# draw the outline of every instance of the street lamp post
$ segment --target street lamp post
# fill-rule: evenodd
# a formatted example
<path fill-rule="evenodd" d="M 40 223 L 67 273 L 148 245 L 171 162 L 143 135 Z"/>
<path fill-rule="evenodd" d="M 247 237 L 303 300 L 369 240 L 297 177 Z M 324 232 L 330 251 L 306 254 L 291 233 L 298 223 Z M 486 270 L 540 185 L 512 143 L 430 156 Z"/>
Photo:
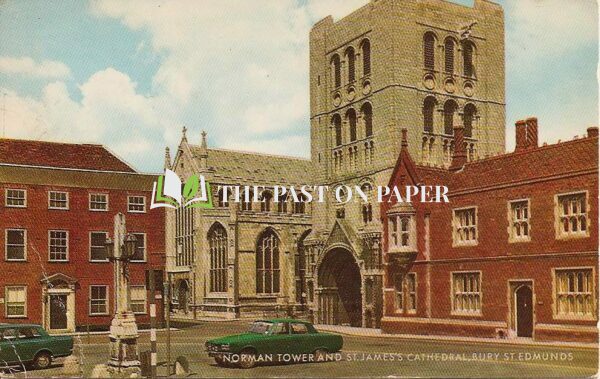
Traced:
<path fill-rule="evenodd" d="M 108 258 L 114 265 L 115 303 L 115 311 L 110 328 L 110 357 L 107 366 L 110 373 L 120 376 L 124 375 L 141 374 L 138 348 L 137 343 L 138 331 L 134 315 L 130 308 L 130 302 L 128 264 L 135 254 L 136 240 L 134 235 L 126 233 L 125 222 L 125 216 L 121 213 L 117 213 L 114 219 L 114 230 L 113 239 L 108 238 L 105 244 Z"/>

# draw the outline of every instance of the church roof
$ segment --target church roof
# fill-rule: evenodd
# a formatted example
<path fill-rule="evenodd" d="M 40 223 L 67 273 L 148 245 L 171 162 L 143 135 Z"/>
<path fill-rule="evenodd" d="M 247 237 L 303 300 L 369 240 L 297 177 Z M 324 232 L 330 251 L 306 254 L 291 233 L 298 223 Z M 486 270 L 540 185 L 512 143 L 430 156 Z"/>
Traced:
<path fill-rule="evenodd" d="M 79 144 L 0 138 L 0 164 L 75 169 L 122 172 L 135 172 L 134 169 L 103 146 L 94 144 Z"/>
<path fill-rule="evenodd" d="M 207 148 L 208 167 L 214 171 L 213 176 L 216 182 L 230 183 L 266 185 L 295 185 L 314 184 L 313 166 L 310 160 L 301 158 L 266 154 L 251 152 L 246 152 L 223 149 Z M 202 146 L 190 145 L 195 158 L 199 159 L 202 152 Z"/>

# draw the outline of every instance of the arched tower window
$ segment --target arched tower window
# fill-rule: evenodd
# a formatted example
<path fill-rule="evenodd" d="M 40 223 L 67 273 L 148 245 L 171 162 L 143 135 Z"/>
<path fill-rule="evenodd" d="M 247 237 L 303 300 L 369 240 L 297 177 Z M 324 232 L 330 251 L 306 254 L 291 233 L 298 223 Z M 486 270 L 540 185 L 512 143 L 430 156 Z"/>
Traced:
<path fill-rule="evenodd" d="M 270 229 L 265 230 L 258 240 L 256 254 L 256 293 L 277 293 L 280 291 L 279 286 L 280 273 L 279 264 L 279 248 L 280 242 L 278 236 Z"/>
<path fill-rule="evenodd" d="M 431 97 L 427 97 L 424 102 L 423 107 L 423 126 L 425 132 L 433 132 L 434 128 L 434 115 L 436 102 L 435 98 Z"/>
<path fill-rule="evenodd" d="M 355 73 L 355 69 L 356 63 L 355 65 L 356 58 L 354 48 L 350 47 L 348 47 L 345 52 L 346 59 L 348 63 L 348 83 L 350 83 L 354 82 L 356 76 Z"/>
<path fill-rule="evenodd" d="M 333 73 L 334 84 L 336 88 L 341 86 L 341 61 L 339 55 L 335 54 L 332 58 L 331 61 L 331 65 Z"/>
<path fill-rule="evenodd" d="M 473 59 L 474 57 L 474 46 L 472 42 L 467 40 L 463 44 L 463 67 L 464 75 L 468 77 L 473 77 L 475 72 Z"/>
<path fill-rule="evenodd" d="M 210 260 L 210 288 L 211 292 L 227 292 L 227 234 L 225 229 L 221 224 L 215 223 L 209 231 L 208 236 Z"/>
<path fill-rule="evenodd" d="M 365 39 L 362 43 L 361 48 L 362 48 L 363 70 L 363 75 L 369 75 L 371 72 L 371 48 L 370 41 Z"/>
<path fill-rule="evenodd" d="M 444 105 L 444 133 L 447 135 L 453 135 L 454 120 L 454 116 L 456 112 L 458 107 L 455 101 L 449 99 Z"/>
<path fill-rule="evenodd" d="M 475 105 L 471 104 L 467 104 L 464 109 L 463 115 L 464 129 L 465 136 L 470 137 L 472 137 L 473 131 L 473 126 L 477 111 Z"/>
<path fill-rule="evenodd" d="M 423 41 L 424 63 L 424 67 L 429 70 L 435 70 L 435 35 L 431 32 L 427 32 L 424 36 Z"/>
<path fill-rule="evenodd" d="M 335 114 L 332 119 L 333 128 L 334 128 L 336 146 L 340 146 L 342 143 L 342 122 L 341 117 L 339 114 Z"/>
<path fill-rule="evenodd" d="M 445 40 L 444 46 L 445 54 L 445 72 L 451 74 L 454 72 L 454 65 L 455 47 L 455 43 L 453 39 L 449 37 Z"/>
<path fill-rule="evenodd" d="M 357 124 L 357 120 L 356 111 L 351 108 L 347 111 L 346 115 L 346 119 L 349 127 L 349 132 L 350 142 L 356 141 L 357 137 L 357 130 L 356 128 Z"/>
<path fill-rule="evenodd" d="M 372 116 L 372 105 L 369 103 L 365 103 L 361 108 L 362 117 L 364 121 L 365 133 L 365 137 L 371 137 L 373 133 Z"/>

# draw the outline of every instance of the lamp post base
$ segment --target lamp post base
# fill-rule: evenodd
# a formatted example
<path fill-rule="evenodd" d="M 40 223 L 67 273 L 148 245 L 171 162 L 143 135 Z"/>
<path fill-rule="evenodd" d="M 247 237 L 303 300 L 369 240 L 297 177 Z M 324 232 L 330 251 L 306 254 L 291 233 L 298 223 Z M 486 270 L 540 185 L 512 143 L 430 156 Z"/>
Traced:
<path fill-rule="evenodd" d="M 135 317 L 132 312 L 125 312 L 116 314 L 111 323 L 110 332 L 110 359 L 107 363 L 107 370 L 113 375 L 117 373 L 121 374 L 126 373 L 129 375 L 141 373 L 137 341 L 138 337 L 138 330 L 135 321 Z"/>

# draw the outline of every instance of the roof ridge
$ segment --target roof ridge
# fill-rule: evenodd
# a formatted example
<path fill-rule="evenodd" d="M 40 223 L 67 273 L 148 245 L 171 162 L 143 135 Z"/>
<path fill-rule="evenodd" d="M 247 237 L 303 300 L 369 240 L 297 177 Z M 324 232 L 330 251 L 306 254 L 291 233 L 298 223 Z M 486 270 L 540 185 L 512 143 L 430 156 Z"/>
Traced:
<path fill-rule="evenodd" d="M 64 142 L 52 141 L 42 140 L 28 139 L 20 138 L 4 137 L 0 137 L 0 141 L 4 140 L 11 141 L 20 141 L 25 142 L 44 143 L 52 144 L 71 145 L 78 145 L 93 146 L 102 147 L 106 149 L 106 146 L 102 144 L 93 143 L 73 142 Z"/>
<path fill-rule="evenodd" d="M 470 165 L 476 164 L 485 161 L 487 161 L 509 157 L 528 154 L 535 152 L 552 149 L 563 146 L 566 144 L 577 143 L 581 143 L 585 142 L 589 140 L 598 139 L 598 137 L 584 137 L 565 141 L 561 141 L 556 143 L 539 146 L 535 148 L 518 151 L 506 152 L 506 153 L 482 158 L 471 161 L 465 163 L 465 166 Z"/>
<path fill-rule="evenodd" d="M 274 154 L 259 152 L 232 149 L 222 148 L 208 148 L 209 151 L 214 150 L 212 151 L 217 151 L 230 152 L 249 155 L 256 155 L 272 157 L 288 159 L 300 160 L 302 161 L 311 162 L 310 158 L 291 156 L 284 155 L 278 154 Z M 198 145 L 189 145 L 193 147 L 193 148 L 199 149 L 202 147 Z"/>

